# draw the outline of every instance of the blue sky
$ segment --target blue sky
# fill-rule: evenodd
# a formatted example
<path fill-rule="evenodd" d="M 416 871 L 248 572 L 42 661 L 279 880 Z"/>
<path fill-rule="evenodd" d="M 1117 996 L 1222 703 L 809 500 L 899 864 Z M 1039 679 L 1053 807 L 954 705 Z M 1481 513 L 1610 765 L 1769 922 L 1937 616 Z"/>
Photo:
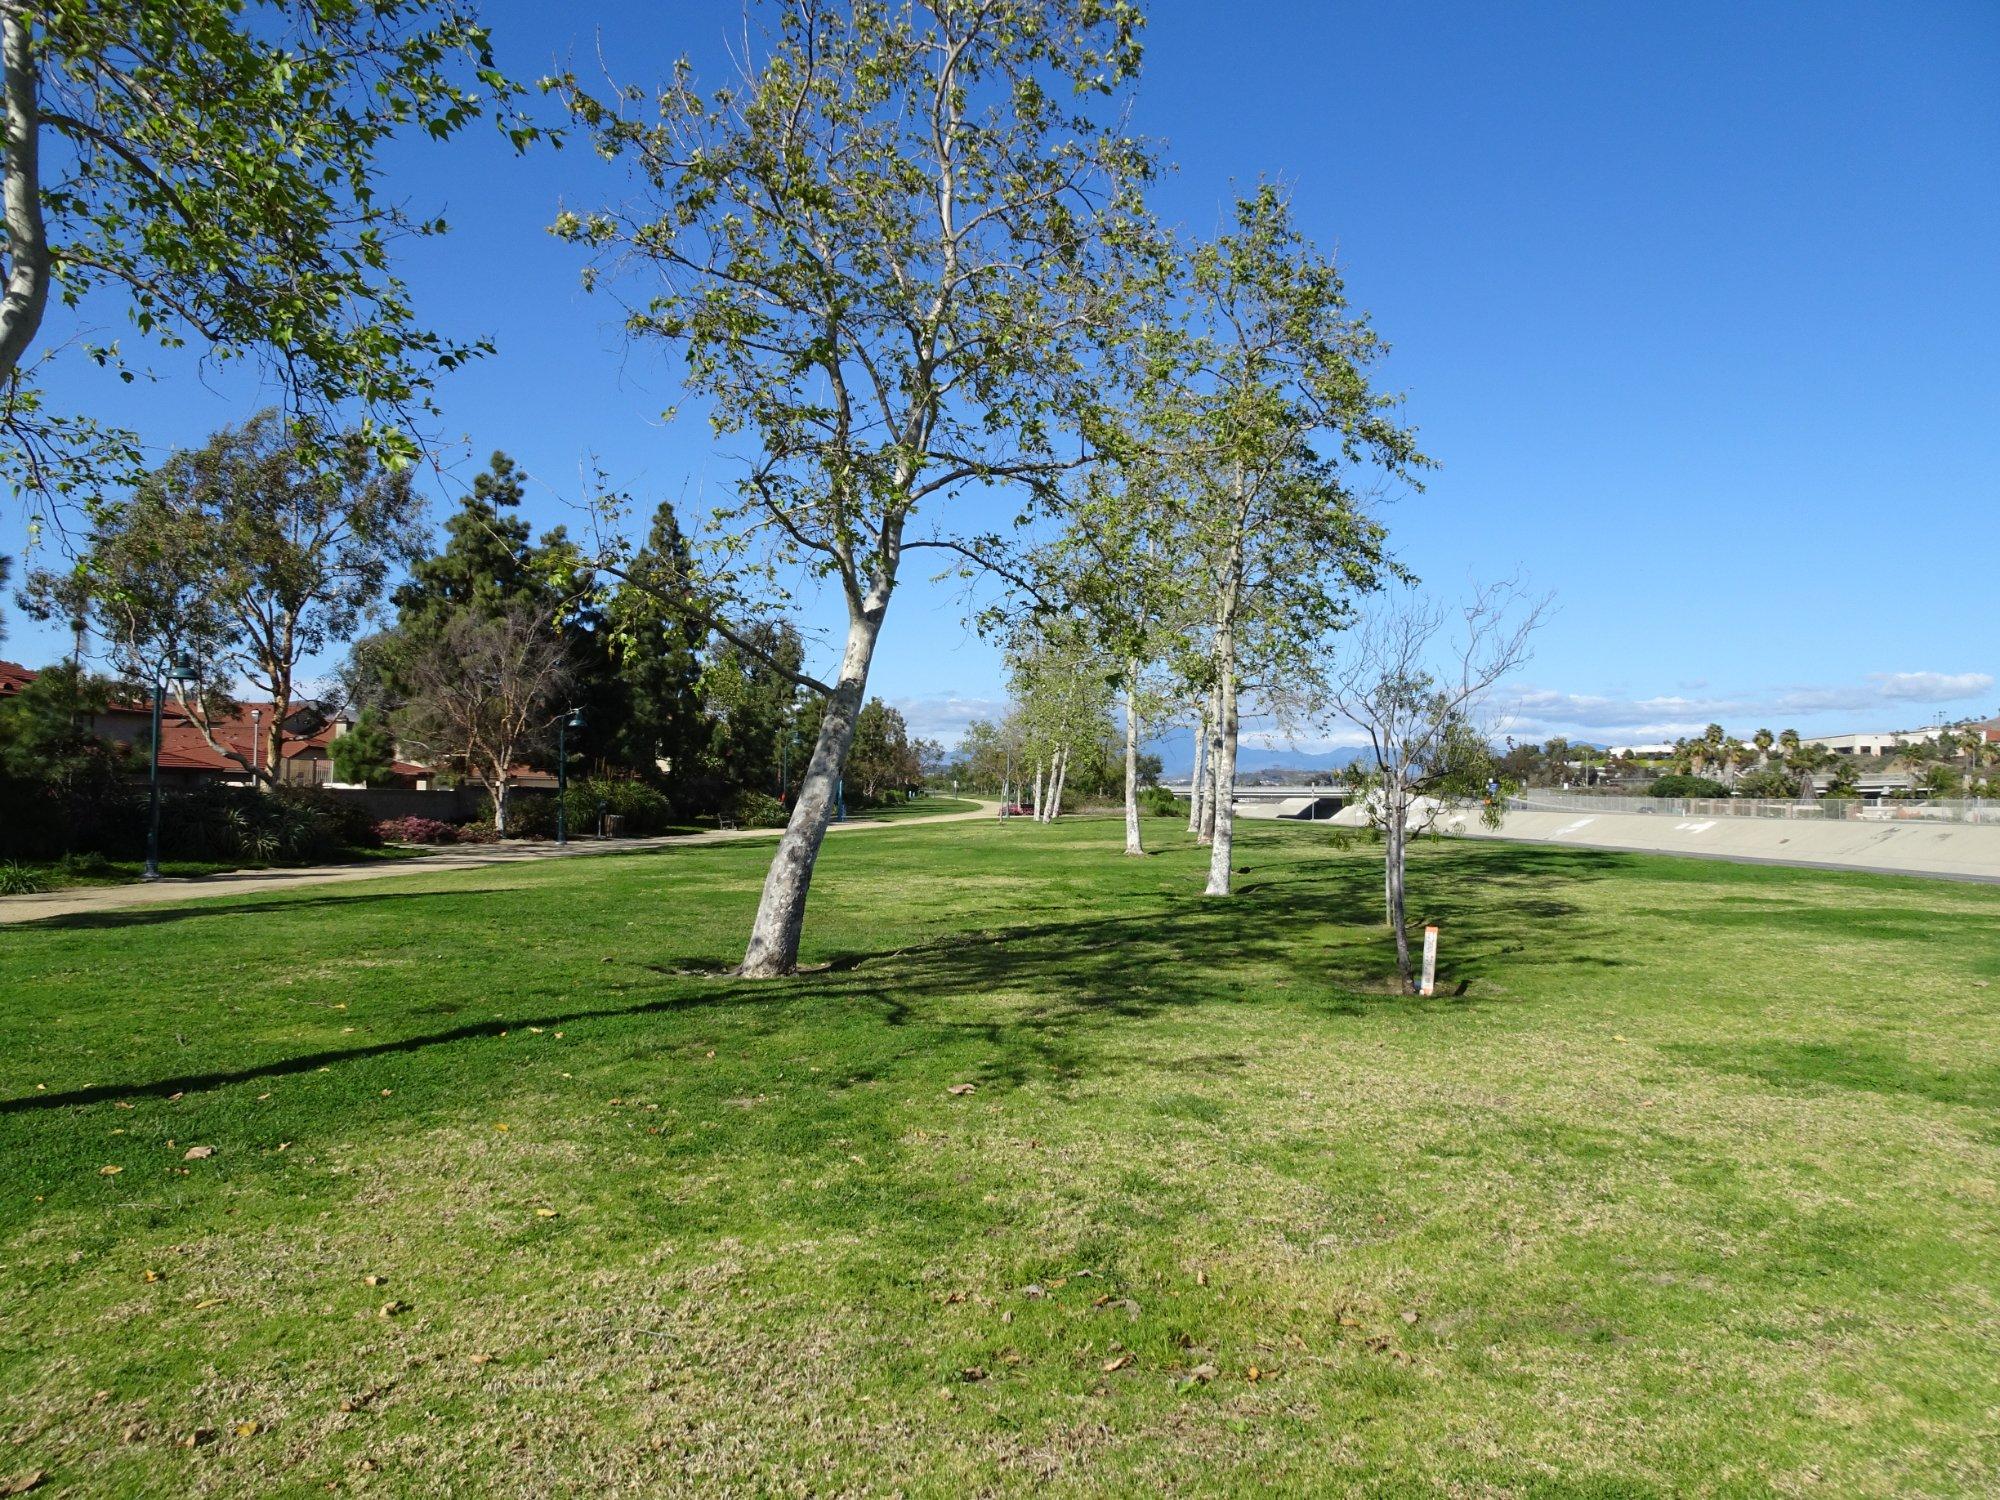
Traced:
<path fill-rule="evenodd" d="M 1176 169 L 1155 196 L 1164 217 L 1212 229 L 1233 189 L 1267 174 L 1289 185 L 1303 226 L 1343 262 L 1351 295 L 1395 347 L 1384 372 L 1442 469 L 1386 511 L 1396 551 L 1432 587 L 1450 593 L 1522 566 L 1559 601 L 1529 669 L 1507 690 L 1513 732 L 1624 742 L 1680 733 L 1718 718 L 1731 730 L 1891 728 L 2000 709 L 2000 635 L 1991 624 L 2000 495 L 2000 89 L 2000 8 L 1990 4 L 1395 5 L 1157 0 L 1135 123 L 1164 141 Z M 662 350 L 621 346 L 612 303 L 577 289 L 578 259 L 544 232 L 561 202 L 588 207 L 617 184 L 582 150 L 513 155 L 481 138 L 397 152 L 397 184 L 415 207 L 445 209 L 456 229 L 407 263 L 423 312 L 440 328 L 495 338 L 499 354 L 448 379 L 440 395 L 457 455 L 436 491 L 446 497 L 501 446 L 535 475 L 534 518 L 553 525 L 592 457 L 639 495 L 715 504 L 736 470 L 697 417 L 659 422 L 678 392 Z M 489 7 L 507 66 L 533 76 L 560 60 L 649 83 L 683 50 L 711 75 L 742 16 L 736 0 L 556 6 L 509 2 Z M 893 603 L 871 687 L 944 738 L 1002 697 L 997 656 L 965 627 L 959 590 L 911 577 Z M 57 373 L 58 394 L 167 448 L 253 409 L 258 391 L 239 375 L 158 358 L 159 381 L 120 389 L 77 369 Z M 9 610 L 7 656 L 40 662 L 63 644 Z M 0 551 L 20 553 L 19 507 L 9 507 Z"/>

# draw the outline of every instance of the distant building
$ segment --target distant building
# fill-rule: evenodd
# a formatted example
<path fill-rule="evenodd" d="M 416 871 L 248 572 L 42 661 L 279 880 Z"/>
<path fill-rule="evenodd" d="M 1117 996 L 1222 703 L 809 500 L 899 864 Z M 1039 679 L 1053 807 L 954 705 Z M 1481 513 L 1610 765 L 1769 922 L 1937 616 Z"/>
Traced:
<path fill-rule="evenodd" d="M 1801 743 L 1822 746 L 1837 756 L 1870 756 L 1893 755 L 1900 747 L 1933 737 L 1942 732 L 1942 725 L 1906 731 L 1881 731 L 1815 736 L 1801 736 Z"/>

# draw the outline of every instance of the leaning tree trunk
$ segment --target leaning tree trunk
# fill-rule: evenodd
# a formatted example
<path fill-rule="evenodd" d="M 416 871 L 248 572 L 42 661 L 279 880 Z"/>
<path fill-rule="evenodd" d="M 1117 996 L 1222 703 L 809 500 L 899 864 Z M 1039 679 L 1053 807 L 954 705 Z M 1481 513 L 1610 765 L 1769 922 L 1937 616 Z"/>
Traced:
<path fill-rule="evenodd" d="M 1191 784 L 1190 813 L 1187 830 L 1189 834 L 1199 836 L 1203 830 L 1208 788 L 1208 716 L 1205 708 L 1197 727 L 1193 776 Z"/>
<path fill-rule="evenodd" d="M 835 808 L 839 782 L 848 753 L 887 599 L 876 601 L 851 618 L 840 674 L 825 709 L 815 747 L 799 785 L 797 799 L 766 878 L 752 932 L 740 972 L 746 978 L 778 977 L 795 971 L 812 871 Z"/>
<path fill-rule="evenodd" d="M 1214 782 L 1212 814 L 1214 826 L 1206 895 L 1227 895 L 1231 893 L 1231 859 L 1233 851 L 1233 796 L 1238 750 L 1239 714 L 1233 656 L 1233 643 L 1225 630 L 1218 641 L 1218 735 L 1213 754 Z"/>
<path fill-rule="evenodd" d="M 1071 748 L 1065 744 L 1057 751 L 1051 770 L 1051 785 L 1047 821 L 1052 823 L 1060 817 L 1062 795 Z"/>
<path fill-rule="evenodd" d="M 1124 854 L 1137 857 L 1144 855 L 1137 798 L 1139 721 L 1137 697 L 1137 662 L 1128 664 L 1124 782 L 1125 842 Z"/>
<path fill-rule="evenodd" d="M 0 80 L 4 87 L 4 166 L 4 211 L 8 248 L 8 265 L 4 293 L 0 298 L 0 379 L 11 378 L 24 362 L 45 315 L 53 278 L 53 258 L 47 239 L 39 164 L 40 129 L 39 82 L 32 33 L 31 8 L 9 3 L 0 14 Z"/>

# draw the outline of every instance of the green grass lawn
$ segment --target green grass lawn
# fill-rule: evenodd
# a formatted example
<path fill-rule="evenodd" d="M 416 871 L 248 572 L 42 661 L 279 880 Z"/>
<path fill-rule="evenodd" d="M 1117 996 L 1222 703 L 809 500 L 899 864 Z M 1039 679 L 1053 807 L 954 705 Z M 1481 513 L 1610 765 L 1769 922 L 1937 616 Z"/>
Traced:
<path fill-rule="evenodd" d="M 1412 873 L 1416 911 L 1443 925 L 1444 995 L 1424 1002 L 1390 992 L 1378 865 L 1322 828 L 1244 826 L 1238 898 L 1198 896 L 1205 859 L 1164 819 L 1146 820 L 1155 858 L 1121 859 L 1116 821 L 899 828 L 827 841 L 801 978 L 758 985 L 702 975 L 736 959 L 771 845 L 726 845 L 398 878 L 0 929 L 0 1484 L 44 1469 L 52 1491 L 83 1494 L 832 1493 L 1675 1495 L 1989 1494 L 2000 1488 L 2000 988 L 2000 889 L 1479 842 L 1424 849 Z"/>
<path fill-rule="evenodd" d="M 927 795 L 913 801 L 861 808 L 850 809 L 850 817 L 856 821 L 900 820 L 976 811 L 980 805 L 979 800 L 938 795 Z"/>
<path fill-rule="evenodd" d="M 144 877 L 145 861 L 141 859 L 95 860 L 81 866 L 57 860 L 7 862 L 12 866 L 33 875 L 43 891 L 134 884 Z M 267 862 L 230 860 L 161 859 L 159 873 L 167 879 L 193 879 L 276 868 Z M 348 849 L 335 857 L 311 862 L 315 864 L 354 864 L 420 858 L 435 852 L 434 848 L 398 845 Z"/>

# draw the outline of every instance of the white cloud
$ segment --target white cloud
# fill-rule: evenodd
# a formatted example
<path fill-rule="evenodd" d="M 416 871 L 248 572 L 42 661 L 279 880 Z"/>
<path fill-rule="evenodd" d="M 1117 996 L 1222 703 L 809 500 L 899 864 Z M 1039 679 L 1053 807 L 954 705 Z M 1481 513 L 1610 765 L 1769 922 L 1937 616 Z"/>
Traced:
<path fill-rule="evenodd" d="M 1880 674 L 1873 674 L 1870 679 L 1884 698 L 1899 701 L 1930 703 L 1950 703 L 1989 693 L 1996 681 L 1991 674 L 1975 672 L 1949 674 L 1921 671 Z"/>
<path fill-rule="evenodd" d="M 969 723 L 981 719 L 997 719 L 1005 713 L 1008 704 L 1002 699 L 945 696 L 938 697 L 906 698 L 891 700 L 890 705 L 901 712 L 912 736 L 938 740 L 950 748 L 955 748 Z"/>
<path fill-rule="evenodd" d="M 1548 688 L 1522 688 L 1495 696 L 1497 731 L 1524 740 L 1555 735 L 1647 743 L 1698 733 L 1711 721 L 1743 736 L 1758 727 L 1866 730 L 1927 728 L 1950 709 L 1970 712 L 1989 705 L 1976 702 L 1995 686 L 1991 674 L 1921 672 L 1875 673 L 1859 684 L 1779 687 L 1730 694 L 1629 697 L 1572 693 Z"/>

